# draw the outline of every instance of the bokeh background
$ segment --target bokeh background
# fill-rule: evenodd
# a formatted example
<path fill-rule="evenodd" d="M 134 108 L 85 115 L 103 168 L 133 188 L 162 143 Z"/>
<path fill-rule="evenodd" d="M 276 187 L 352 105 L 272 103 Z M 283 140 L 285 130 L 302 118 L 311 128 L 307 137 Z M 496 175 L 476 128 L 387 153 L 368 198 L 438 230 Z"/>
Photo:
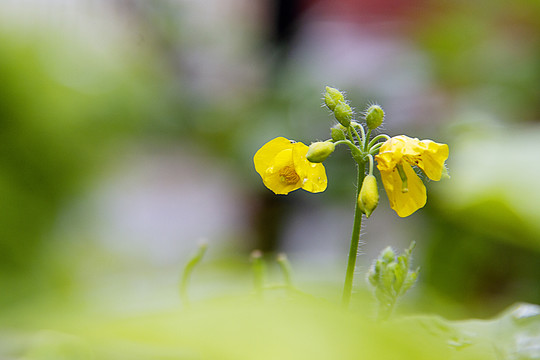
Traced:
<path fill-rule="evenodd" d="M 203 300 L 251 291 L 249 253 L 260 248 L 271 259 L 278 251 L 289 254 L 298 287 L 337 302 L 345 270 L 354 204 L 355 168 L 346 148 L 340 148 L 325 162 L 330 186 L 319 195 L 300 191 L 278 197 L 265 188 L 253 167 L 252 156 L 261 145 L 279 135 L 306 143 L 327 139 L 334 121 L 320 99 L 326 84 L 344 90 L 359 114 L 368 103 L 378 102 L 386 111 L 385 133 L 431 139 L 450 144 L 449 180 L 428 183 L 428 205 L 404 220 L 389 209 L 383 190 L 379 208 L 365 224 L 356 286 L 365 289 L 364 274 L 377 253 L 389 244 L 402 251 L 414 239 L 417 243 L 415 264 L 422 268 L 419 282 L 403 305 L 410 312 L 438 313 L 449 318 L 490 317 L 517 301 L 540 303 L 540 45 L 540 2 L 521 0 L 435 1 L 219 0 L 134 1 L 122 0 L 5 0 L 0 3 L 0 317 L 11 324 L 31 323 L 37 313 L 99 308 L 101 312 L 134 313 L 178 305 L 177 283 L 183 265 L 202 240 L 209 244 L 208 256 L 193 276 L 192 299 Z"/>

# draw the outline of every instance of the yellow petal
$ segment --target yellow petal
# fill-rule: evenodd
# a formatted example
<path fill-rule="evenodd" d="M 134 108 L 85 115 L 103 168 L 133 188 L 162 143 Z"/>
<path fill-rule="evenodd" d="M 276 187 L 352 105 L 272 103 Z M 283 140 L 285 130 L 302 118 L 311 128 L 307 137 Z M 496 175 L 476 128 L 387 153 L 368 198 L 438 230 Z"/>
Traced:
<path fill-rule="evenodd" d="M 286 182 L 281 181 L 280 177 L 277 173 L 271 176 L 267 176 L 263 181 L 266 187 L 273 191 L 276 194 L 285 195 L 292 191 L 299 189 L 301 184 L 300 182 L 290 184 L 284 183 Z"/>
<path fill-rule="evenodd" d="M 376 154 L 375 159 L 377 162 L 377 168 L 382 172 L 390 172 L 394 170 L 397 164 L 394 157 L 394 153 L 390 151 L 386 151 L 384 152 L 380 152 L 377 156 Z"/>
<path fill-rule="evenodd" d="M 269 167 L 266 170 L 262 178 L 265 185 L 276 194 L 286 194 L 301 187 L 301 179 L 294 168 L 293 155 L 293 149 L 288 148 L 279 152 L 272 160 Z"/>
<path fill-rule="evenodd" d="M 402 163 L 403 168 L 407 177 L 408 183 L 408 192 L 402 192 L 402 182 L 397 170 L 395 168 L 391 171 L 381 171 L 381 176 L 384 187 L 388 196 L 391 208 L 396 211 L 400 217 L 407 217 L 426 204 L 427 199 L 425 186 L 409 164 L 405 163 Z"/>
<path fill-rule="evenodd" d="M 380 171 L 392 171 L 395 167 L 397 163 L 401 161 L 401 151 L 397 147 L 398 145 L 402 145 L 402 142 L 394 140 L 396 138 L 390 138 L 381 146 L 379 150 L 379 154 L 374 157 L 377 161 L 377 166 Z"/>
<path fill-rule="evenodd" d="M 436 181 L 440 180 L 443 172 L 445 162 L 449 154 L 448 145 L 434 142 L 430 140 L 421 140 L 403 135 L 399 135 L 388 140 L 381 146 L 379 153 L 376 157 L 378 164 L 379 171 L 390 171 L 398 164 L 405 161 L 414 166 L 418 166 L 429 178 Z"/>
<path fill-rule="evenodd" d="M 293 144 L 293 160 L 295 169 L 301 180 L 301 188 L 312 193 L 316 193 L 324 191 L 327 187 L 327 178 L 325 169 L 322 163 L 311 163 L 305 158 L 309 147 L 299 141 L 298 143 Z"/>
<path fill-rule="evenodd" d="M 271 167 L 275 157 L 283 150 L 288 149 L 292 149 L 293 143 L 289 140 L 283 137 L 277 137 L 264 145 L 257 151 L 253 158 L 256 171 L 264 178 L 267 168 Z"/>
<path fill-rule="evenodd" d="M 449 155 L 449 150 L 448 145 L 434 142 L 430 140 L 421 140 L 419 146 L 424 150 L 418 159 L 417 165 L 431 180 L 440 181 L 444 168 L 444 164 Z"/>
<path fill-rule="evenodd" d="M 410 157 L 413 158 L 420 154 L 421 149 L 418 147 L 419 139 L 414 139 L 404 135 L 398 135 L 400 136 L 393 137 L 389 139 L 383 144 L 379 150 L 379 155 L 375 156 L 378 163 L 378 167 L 380 171 L 391 171 L 398 164 L 402 162 L 404 158 Z"/>

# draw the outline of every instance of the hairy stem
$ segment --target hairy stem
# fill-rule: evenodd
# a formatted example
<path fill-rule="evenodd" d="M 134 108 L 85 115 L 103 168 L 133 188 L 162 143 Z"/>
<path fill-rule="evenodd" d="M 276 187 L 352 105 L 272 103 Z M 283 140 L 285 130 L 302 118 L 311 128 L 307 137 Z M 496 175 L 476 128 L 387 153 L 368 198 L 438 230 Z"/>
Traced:
<path fill-rule="evenodd" d="M 347 267 L 342 299 L 342 305 L 346 308 L 348 308 L 352 293 L 354 274 L 360 238 L 360 234 L 362 215 L 357 199 L 365 176 L 365 163 L 358 163 L 357 167 L 358 171 L 357 181 L 358 183 L 357 188 L 357 192 L 355 200 L 355 211 L 353 228 L 352 233 Z"/>

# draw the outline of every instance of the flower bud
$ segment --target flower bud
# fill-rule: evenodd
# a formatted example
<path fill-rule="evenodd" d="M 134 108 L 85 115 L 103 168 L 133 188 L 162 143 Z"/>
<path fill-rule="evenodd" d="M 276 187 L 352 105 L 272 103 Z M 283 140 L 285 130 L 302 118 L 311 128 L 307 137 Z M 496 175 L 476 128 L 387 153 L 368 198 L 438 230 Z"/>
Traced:
<path fill-rule="evenodd" d="M 402 287 L 401 291 L 404 293 L 412 287 L 416 282 L 419 272 L 420 269 L 418 267 L 415 271 L 411 272 L 408 273 L 402 286 Z"/>
<path fill-rule="evenodd" d="M 387 247 L 381 251 L 380 255 L 380 259 L 382 259 L 384 263 L 389 263 L 395 261 L 395 255 L 396 257 L 394 250 L 389 246 Z"/>
<path fill-rule="evenodd" d="M 372 105 L 367 109 L 365 117 L 368 128 L 372 130 L 375 129 L 381 125 L 383 121 L 384 117 L 384 112 L 382 108 L 378 105 Z"/>
<path fill-rule="evenodd" d="M 372 266 L 369 270 L 367 276 L 367 278 L 370 284 L 375 287 L 378 285 L 379 277 L 379 273 L 376 271 L 374 266 Z"/>
<path fill-rule="evenodd" d="M 368 218 L 377 206 L 379 201 L 379 197 L 377 183 L 375 176 L 371 175 L 367 175 L 364 179 L 359 195 L 358 200 L 358 204 L 360 209 Z"/>
<path fill-rule="evenodd" d="M 353 113 L 352 109 L 348 104 L 343 101 L 338 101 L 334 109 L 334 114 L 337 121 L 346 128 L 349 127 L 352 117 Z"/>
<path fill-rule="evenodd" d="M 384 286 L 387 291 L 393 288 L 393 285 L 396 279 L 395 274 L 396 266 L 398 265 L 394 262 L 391 262 L 385 267 L 383 272 L 381 275 L 381 279 Z"/>
<path fill-rule="evenodd" d="M 347 139 L 346 138 L 346 137 L 343 126 L 340 124 L 337 125 L 331 128 L 331 137 L 333 141 L 338 141 Z"/>
<path fill-rule="evenodd" d="M 326 86 L 324 97 L 325 103 L 328 108 L 333 111 L 339 101 L 344 101 L 344 97 L 342 93 L 337 89 Z"/>
<path fill-rule="evenodd" d="M 334 152 L 335 148 L 335 143 L 328 141 L 323 142 L 316 142 L 311 144 L 308 149 L 306 156 L 307 160 L 313 163 L 320 163 L 324 161 L 330 154 Z"/>

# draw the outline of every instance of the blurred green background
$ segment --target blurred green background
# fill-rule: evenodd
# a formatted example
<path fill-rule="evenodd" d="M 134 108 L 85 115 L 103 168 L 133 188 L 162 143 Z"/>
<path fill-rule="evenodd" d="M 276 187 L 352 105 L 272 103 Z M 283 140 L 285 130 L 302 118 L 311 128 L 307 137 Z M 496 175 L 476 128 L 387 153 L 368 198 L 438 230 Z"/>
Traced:
<path fill-rule="evenodd" d="M 450 144 L 450 180 L 428 184 L 428 205 L 409 218 L 400 219 L 389 208 L 382 192 L 380 206 L 363 228 L 364 255 L 360 257 L 357 286 L 360 292 L 365 286 L 363 276 L 372 259 L 387 244 L 403 250 L 412 239 L 418 243 L 415 264 L 422 268 L 419 284 L 403 305 L 407 312 L 437 313 L 453 319 L 493 316 L 517 301 L 540 303 L 540 166 L 540 2 L 491 0 L 469 1 L 276 1 L 219 0 L 205 1 L 38 0 L 0 2 L 0 317 L 10 326 L 31 326 L 37 314 L 50 311 L 90 309 L 133 314 L 178 304 L 176 285 L 183 264 L 202 238 L 210 244 L 208 257 L 193 282 L 193 298 L 206 300 L 250 291 L 249 252 L 258 248 L 270 255 L 284 250 L 291 259 L 299 287 L 331 301 L 338 301 L 344 272 L 354 205 L 354 165 L 346 149 L 340 149 L 325 163 L 330 183 L 326 192 L 315 195 L 299 191 L 284 197 L 270 193 L 253 169 L 252 156 L 263 143 L 279 135 L 306 143 L 327 138 L 334 121 L 320 104 L 325 84 L 343 89 L 359 114 L 369 102 L 378 102 L 387 113 L 384 131 L 390 135 L 406 134 Z"/>

